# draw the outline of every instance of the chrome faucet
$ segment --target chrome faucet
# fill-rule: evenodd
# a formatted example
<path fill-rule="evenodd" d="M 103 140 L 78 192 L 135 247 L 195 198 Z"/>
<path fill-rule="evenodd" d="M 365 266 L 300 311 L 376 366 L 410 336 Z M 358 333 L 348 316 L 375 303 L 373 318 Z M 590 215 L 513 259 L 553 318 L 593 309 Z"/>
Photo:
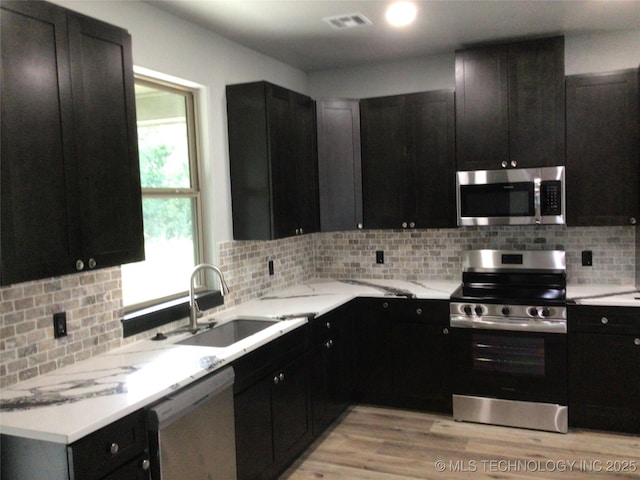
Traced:
<path fill-rule="evenodd" d="M 222 272 L 217 266 L 205 263 L 195 266 L 191 274 L 189 286 L 189 298 L 190 320 L 190 327 L 192 331 L 197 331 L 197 319 L 203 315 L 195 299 L 195 292 L 194 281 L 198 273 L 202 270 L 209 269 L 215 272 L 218 276 L 220 280 L 221 294 L 223 296 L 229 293 L 229 289 Z"/>

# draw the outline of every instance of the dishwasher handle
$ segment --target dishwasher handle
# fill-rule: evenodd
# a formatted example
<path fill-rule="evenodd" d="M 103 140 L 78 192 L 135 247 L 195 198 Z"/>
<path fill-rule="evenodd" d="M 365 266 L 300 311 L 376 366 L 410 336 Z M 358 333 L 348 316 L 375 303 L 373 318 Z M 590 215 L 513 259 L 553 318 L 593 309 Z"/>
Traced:
<path fill-rule="evenodd" d="M 219 372 L 214 373 L 203 380 L 192 386 L 188 386 L 167 397 L 148 409 L 147 414 L 149 431 L 159 431 L 175 422 L 196 408 L 201 403 L 216 396 L 232 386 L 235 378 L 235 373 L 233 367 L 229 367 Z"/>

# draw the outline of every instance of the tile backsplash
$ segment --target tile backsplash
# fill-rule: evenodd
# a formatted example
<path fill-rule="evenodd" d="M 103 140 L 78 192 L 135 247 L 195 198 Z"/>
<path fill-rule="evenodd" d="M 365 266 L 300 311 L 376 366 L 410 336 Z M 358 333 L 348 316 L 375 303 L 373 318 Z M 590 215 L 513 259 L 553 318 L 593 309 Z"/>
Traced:
<path fill-rule="evenodd" d="M 232 292 L 224 299 L 226 308 L 305 281 L 314 277 L 345 279 L 350 278 L 389 278 L 441 280 L 459 280 L 461 252 L 468 249 L 488 248 L 505 249 L 563 249 L 567 251 L 568 281 L 574 283 L 634 284 L 636 277 L 636 229 L 632 227 L 564 227 L 560 226 L 510 227 L 475 227 L 403 231 L 375 230 L 313 234 L 273 241 L 230 241 L 219 244 L 219 263 Z M 123 340 L 120 320 L 123 312 L 120 267 L 24 283 L 0 288 L 0 387 L 40 375 L 153 334 L 156 330 Z M 62 311 L 67 313 L 68 337 L 53 339 L 52 314 Z M 581 267 L 581 250 L 593 250 L 593 267 Z M 375 250 L 384 250 L 385 264 L 375 264 Z M 272 259 L 275 275 L 269 276 L 268 263 Z M 176 326 L 185 324 L 186 320 L 175 322 Z"/>

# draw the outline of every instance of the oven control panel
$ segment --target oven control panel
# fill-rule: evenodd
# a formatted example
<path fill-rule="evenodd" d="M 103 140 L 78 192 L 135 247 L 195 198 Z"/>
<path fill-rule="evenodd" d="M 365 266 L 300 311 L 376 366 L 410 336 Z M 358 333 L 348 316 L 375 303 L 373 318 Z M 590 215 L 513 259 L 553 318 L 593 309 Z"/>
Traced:
<path fill-rule="evenodd" d="M 566 333 L 566 306 L 550 306 L 490 304 L 482 303 L 450 302 L 450 327 L 455 328 L 474 328 L 504 330 L 529 331 L 556 333 Z"/>

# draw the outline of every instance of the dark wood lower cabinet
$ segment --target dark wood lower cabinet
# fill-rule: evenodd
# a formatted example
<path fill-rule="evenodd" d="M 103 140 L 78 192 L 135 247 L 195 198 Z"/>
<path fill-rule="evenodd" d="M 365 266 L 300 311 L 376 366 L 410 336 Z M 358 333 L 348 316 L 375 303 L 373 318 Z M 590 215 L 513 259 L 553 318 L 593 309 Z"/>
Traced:
<path fill-rule="evenodd" d="M 569 348 L 569 416 L 570 426 L 636 433 L 640 433 L 640 308 L 580 307 L 569 308 L 568 318 L 570 329 L 568 342 Z"/>
<path fill-rule="evenodd" d="M 236 435 L 237 480 L 264 479 L 276 478 L 302 451 L 311 441 L 311 432 L 308 390 L 308 353 L 290 359 L 288 354 L 296 350 L 300 345 L 290 345 L 291 341 L 301 339 L 306 342 L 306 335 L 298 338 L 299 332 L 293 332 L 242 358 L 237 364 L 236 376 L 240 390 L 236 390 L 234 402 Z M 247 379 L 252 379 L 253 383 L 247 386 Z M 262 372 L 262 376 L 256 379 L 257 372 Z M 266 365 L 270 370 L 264 375 Z"/>
<path fill-rule="evenodd" d="M 445 412 L 451 412 L 451 396 L 449 366 L 448 330 L 449 318 L 448 300 L 413 300 L 394 298 L 382 299 L 358 299 L 358 309 L 353 321 L 353 382 L 354 400 L 393 406 Z"/>
<path fill-rule="evenodd" d="M 69 445 L 25 438 L 3 435 L 0 441 L 2 462 L 0 462 L 0 477 L 6 480 L 40 479 L 55 480 L 146 480 L 150 478 L 147 432 L 146 427 L 146 415 L 144 410 L 139 410 L 98 430 Z"/>
<path fill-rule="evenodd" d="M 314 436 L 318 436 L 323 431 L 341 414 L 350 403 L 349 388 L 351 376 L 350 359 L 350 338 L 348 330 L 353 310 L 351 303 L 313 320 L 311 324 L 311 340 L 310 365 L 310 391 L 312 418 L 312 429 Z"/>

